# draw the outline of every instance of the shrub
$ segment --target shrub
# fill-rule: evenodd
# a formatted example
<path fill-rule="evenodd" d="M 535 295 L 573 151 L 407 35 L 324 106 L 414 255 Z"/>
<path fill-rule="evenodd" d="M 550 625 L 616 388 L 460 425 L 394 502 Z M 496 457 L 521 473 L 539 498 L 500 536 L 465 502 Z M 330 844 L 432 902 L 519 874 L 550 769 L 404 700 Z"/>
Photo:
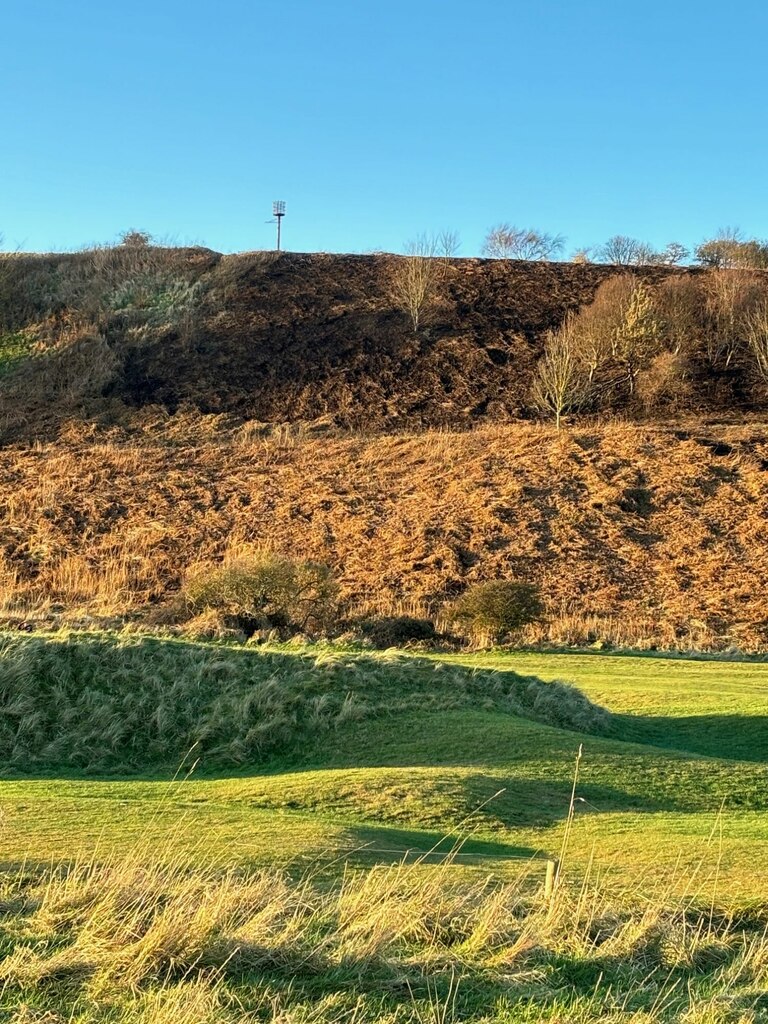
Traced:
<path fill-rule="evenodd" d="M 119 244 L 128 247 L 146 247 L 152 244 L 153 239 L 150 233 L 142 230 L 131 228 L 121 233 L 119 237 Z"/>
<path fill-rule="evenodd" d="M 533 583 L 514 581 L 496 580 L 475 585 L 466 591 L 454 604 L 449 613 L 449 618 L 470 636 L 485 636 L 497 642 L 524 626 L 540 619 L 543 613 L 543 608 L 538 587 Z"/>
<path fill-rule="evenodd" d="M 383 616 L 365 619 L 358 623 L 357 627 L 361 633 L 377 647 L 399 647 L 411 642 L 422 642 L 435 640 L 438 636 L 433 622 L 428 619 L 405 615 Z"/>
<path fill-rule="evenodd" d="M 608 279 L 600 285 L 591 304 L 582 308 L 572 322 L 574 343 L 580 360 L 586 370 L 588 384 L 601 392 L 609 391 L 613 385 L 612 362 L 615 358 L 621 333 L 631 301 L 636 281 L 630 274 L 621 274 Z"/>
<path fill-rule="evenodd" d="M 555 417 L 556 429 L 560 429 L 563 412 L 577 409 L 588 401 L 590 393 L 588 370 L 579 356 L 578 341 L 575 335 L 573 320 L 569 316 L 558 331 L 548 333 L 543 357 L 538 363 L 532 389 L 532 398 L 538 409 Z"/>
<path fill-rule="evenodd" d="M 228 624 L 250 635 L 258 628 L 276 628 L 286 630 L 317 631 L 325 626 L 335 601 L 336 587 L 328 567 L 318 563 L 299 561 L 273 554 L 265 554 L 254 558 L 233 561 L 215 568 L 203 567 L 192 573 L 185 586 L 184 595 L 190 608 L 197 612 L 213 609 L 223 613 L 231 619 Z"/>
<path fill-rule="evenodd" d="M 683 408 L 692 401 L 691 368 L 685 354 L 665 350 L 659 353 L 638 373 L 636 389 L 637 396 L 644 408 L 649 411 L 662 408 Z"/>
<path fill-rule="evenodd" d="M 704 320 L 702 312 L 706 301 L 706 297 L 701 278 L 685 274 L 670 277 L 663 281 L 656 292 L 655 301 L 664 346 L 673 354 L 685 357 L 694 356 L 701 348 L 704 331 Z"/>

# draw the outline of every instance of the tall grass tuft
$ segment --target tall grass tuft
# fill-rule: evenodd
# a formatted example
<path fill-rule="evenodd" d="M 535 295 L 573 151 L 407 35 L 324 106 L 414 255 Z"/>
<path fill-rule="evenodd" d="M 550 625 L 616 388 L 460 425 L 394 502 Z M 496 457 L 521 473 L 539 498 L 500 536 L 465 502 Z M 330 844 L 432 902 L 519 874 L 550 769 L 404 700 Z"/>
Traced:
<path fill-rule="evenodd" d="M 768 918 L 758 909 L 743 919 L 652 892 L 609 893 L 588 879 L 560 889 L 554 908 L 544 901 L 535 874 L 509 885 L 487 880 L 456 882 L 450 859 L 430 870 L 422 863 L 348 871 L 337 884 L 311 874 L 297 879 L 271 870 L 240 874 L 179 859 L 163 864 L 130 856 L 126 860 L 4 875 L 3 954 L 0 973 L 3 1020 L 26 1021 L 196 1022 L 271 1020 L 333 1024 L 343 1021 L 447 1024 L 451 1021 L 612 1021 L 616 1024 L 713 1022 L 755 1024 L 763 1021 L 768 973 Z"/>

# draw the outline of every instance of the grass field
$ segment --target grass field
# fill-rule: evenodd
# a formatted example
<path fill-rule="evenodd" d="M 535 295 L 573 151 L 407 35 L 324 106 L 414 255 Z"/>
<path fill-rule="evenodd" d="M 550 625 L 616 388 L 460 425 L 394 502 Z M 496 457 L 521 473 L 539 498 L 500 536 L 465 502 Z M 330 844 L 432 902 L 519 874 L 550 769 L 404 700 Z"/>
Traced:
<path fill-rule="evenodd" d="M 255 718 L 272 715 L 272 733 L 252 757 L 259 770 L 224 758 L 220 734 L 213 749 L 187 755 L 195 739 L 189 729 L 179 744 L 157 732 L 133 761 L 113 744 L 99 754 L 95 731 L 110 732 L 103 713 L 88 731 L 77 708 L 67 750 L 87 747 L 93 763 L 41 764 L 34 779 L 10 770 L 3 784 L 0 854 L 7 863 L 26 856 L 38 860 L 86 855 L 99 844 L 127 847 L 150 828 L 173 829 L 179 843 L 202 843 L 206 857 L 222 855 L 250 864 L 312 860 L 345 851 L 366 861 L 377 856 L 364 850 L 428 850 L 444 835 L 466 842 L 458 863 L 482 864 L 506 875 L 527 858 L 555 856 L 562 840 L 576 753 L 584 745 L 570 850 L 577 863 L 592 861 L 626 880 L 645 872 L 686 874 L 702 857 L 712 860 L 715 837 L 723 890 L 749 900 L 768 849 L 768 664 L 589 655 L 498 654 L 442 658 L 435 666 L 425 659 L 323 654 L 320 659 L 283 650 L 268 654 L 218 647 L 144 641 L 123 646 L 95 637 L 65 647 L 74 687 L 85 684 L 84 673 L 101 669 L 120 685 L 117 658 L 123 671 L 142 672 L 150 651 L 163 657 L 165 672 L 197 671 L 222 688 L 231 668 L 245 676 L 255 665 L 270 686 L 283 677 L 286 706 L 257 702 Z M 489 683 L 521 677 L 574 682 L 591 703 L 576 707 L 572 729 L 546 725 L 551 709 L 538 712 L 539 722 L 513 714 Z M 129 672 L 122 683 L 135 697 L 137 723 L 150 714 Z M 41 735 L 28 730 L 17 766 L 28 771 L 31 738 L 41 747 Z M 296 722 L 296 700 L 315 703 L 307 721 Z M 160 675 L 174 702 L 190 699 Z M 61 641 L 50 641 L 42 652 L 61 658 Z M 156 713 L 168 716 L 167 730 L 175 729 L 171 708 Z M 37 650 L 32 672 L 45 672 Z M 599 707 L 613 713 L 605 723 L 599 719 Z M 131 743 L 136 746 L 139 727 L 134 724 Z M 124 702 L 116 712 L 130 719 Z"/>
<path fill-rule="evenodd" d="M 6 639 L 0 662 L 3 716 L 0 745 L 7 766 L 0 788 L 0 854 L 4 867 L 4 949 L 10 960 L 3 1003 L 18 1021 L 71 1019 L 33 1015 L 62 1009 L 82 1020 L 235 1020 L 285 1015 L 298 1020 L 412 1019 L 613 1020 L 762 1021 L 768 955 L 761 937 L 768 898 L 768 664 L 600 655 L 506 653 L 422 658 L 337 651 L 258 650 L 94 635 Z M 58 968 L 51 989 L 42 963 L 93 942 L 95 904 L 81 889 L 124 890 L 126 870 L 151 878 L 149 905 L 168 906 L 198 873 L 210 890 L 226 889 L 228 941 L 235 944 L 250 896 L 240 891 L 267 877 L 285 894 L 280 927 L 308 901 L 317 917 L 295 929 L 304 950 L 295 989 L 285 987 L 285 952 L 231 973 L 203 942 L 199 962 L 188 952 L 149 974 L 112 1003 L 92 988 L 107 968 L 91 949 L 85 966 L 61 968 L 78 999 L 63 1000 Z M 368 916 L 379 899 L 389 915 L 412 923 L 361 957 L 340 909 L 352 886 Z M 539 893 L 547 858 L 560 856 L 566 829 L 569 835 L 557 911 L 542 911 Z M 598 948 L 594 923 L 611 918 L 612 953 Z M 492 914 L 496 939 L 481 943 L 477 923 Z M 309 948 L 330 958 L 322 970 L 305 968 Z M 582 746 L 573 819 L 568 821 L 575 760 Z M 58 733 L 79 756 L 56 760 Z M 131 722 L 130 742 L 113 728 L 115 714 Z M 50 871 L 44 897 L 25 898 Z M 188 717 L 173 718 L 173 702 L 184 699 Z M 412 929 L 434 912 L 431 934 Z M 82 910 L 46 910 L 48 898 Z M 70 864 L 70 883 L 57 874 L 60 863 Z M 262 942 L 277 941 L 271 924 Z M 577 686 L 551 688 L 551 679 Z"/>

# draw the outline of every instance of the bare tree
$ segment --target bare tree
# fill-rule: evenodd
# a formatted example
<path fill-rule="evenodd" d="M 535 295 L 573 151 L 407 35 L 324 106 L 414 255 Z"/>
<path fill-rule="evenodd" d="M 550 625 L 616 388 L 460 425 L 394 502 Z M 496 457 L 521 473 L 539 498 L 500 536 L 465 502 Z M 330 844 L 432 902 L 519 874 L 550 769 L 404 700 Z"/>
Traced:
<path fill-rule="evenodd" d="M 720 230 L 717 236 L 701 243 L 695 250 L 696 259 L 702 265 L 717 269 L 768 269 L 768 242 L 759 240 L 755 238 L 745 239 L 740 229 L 728 227 Z"/>
<path fill-rule="evenodd" d="M 591 403 L 616 394 L 634 394 L 639 374 L 649 359 L 655 355 L 659 347 L 661 327 L 655 294 L 646 285 L 631 274 L 613 275 L 600 285 L 591 304 L 582 308 L 572 321 L 570 332 L 570 343 L 584 374 Z"/>
<path fill-rule="evenodd" d="M 704 330 L 702 312 L 705 302 L 700 276 L 685 274 L 678 274 L 666 278 L 659 286 L 656 293 L 656 305 L 660 322 L 660 330 L 665 346 L 676 356 L 694 359 L 700 353 Z"/>
<path fill-rule="evenodd" d="M 706 355 L 711 366 L 717 369 L 727 370 L 746 346 L 747 323 L 753 312 L 765 300 L 765 292 L 755 275 L 745 271 L 721 269 L 707 274 L 705 307 L 707 320 L 706 343 Z"/>
<path fill-rule="evenodd" d="M 660 326 L 654 302 L 654 297 L 647 285 L 642 282 L 637 282 L 633 290 L 623 320 L 618 333 L 615 354 L 625 372 L 625 378 L 630 394 L 634 394 L 638 375 L 644 363 L 656 350 L 660 333 Z"/>
<path fill-rule="evenodd" d="M 745 322 L 745 333 L 750 354 L 752 358 L 753 368 L 762 384 L 768 384 L 768 300 L 765 300 L 747 315 Z"/>
<path fill-rule="evenodd" d="M 573 318 L 569 317 L 559 330 L 547 334 L 544 355 L 538 363 L 532 389 L 532 397 L 535 404 L 541 411 L 554 416 L 557 430 L 560 430 L 563 413 L 576 409 L 584 404 L 589 394 L 589 385 L 584 365 L 579 358 L 575 337 Z"/>
<path fill-rule="evenodd" d="M 629 266 L 646 265 L 654 262 L 655 254 L 652 247 L 628 236 L 616 235 L 607 240 L 603 245 L 596 247 L 595 256 L 598 262 L 622 266 Z"/>
<path fill-rule="evenodd" d="M 685 246 L 678 242 L 673 241 L 667 244 L 663 250 L 656 255 L 656 262 L 662 265 L 671 266 L 675 266 L 680 264 L 691 254 Z"/>
<path fill-rule="evenodd" d="M 482 249 L 483 254 L 492 258 L 515 259 L 534 261 L 551 259 L 562 251 L 565 241 L 563 235 L 551 235 L 532 229 L 521 229 L 507 223 L 502 223 L 490 229 L 484 241 Z"/>
<path fill-rule="evenodd" d="M 438 257 L 438 241 L 435 236 L 422 233 L 405 245 L 405 256 L 396 257 L 392 267 L 390 285 L 392 299 L 395 305 L 406 312 L 411 320 L 414 332 L 418 331 L 426 310 L 435 297 L 436 291 L 444 272 L 444 261 Z"/>
<path fill-rule="evenodd" d="M 454 258 L 457 256 L 461 247 L 461 240 L 458 232 L 448 229 L 442 229 L 437 235 L 435 240 L 437 253 L 446 260 Z"/>
<path fill-rule="evenodd" d="M 698 262 L 704 266 L 716 269 L 727 269 L 737 267 L 739 250 L 744 243 L 743 235 L 740 228 L 731 226 L 719 229 L 716 236 L 701 243 L 695 250 L 695 256 Z"/>
<path fill-rule="evenodd" d="M 610 277 L 600 285 L 591 304 L 583 307 L 573 322 L 573 341 L 586 372 L 589 386 L 599 392 L 609 391 L 615 382 L 611 378 L 605 379 L 604 371 L 617 355 L 620 336 L 635 285 L 635 280 L 629 273 Z"/>

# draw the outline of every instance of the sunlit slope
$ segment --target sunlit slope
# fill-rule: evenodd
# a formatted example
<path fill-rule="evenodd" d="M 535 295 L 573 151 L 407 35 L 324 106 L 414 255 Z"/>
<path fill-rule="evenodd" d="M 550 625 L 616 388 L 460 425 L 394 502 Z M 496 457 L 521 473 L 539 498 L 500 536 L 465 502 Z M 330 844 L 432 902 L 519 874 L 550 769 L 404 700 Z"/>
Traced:
<path fill-rule="evenodd" d="M 675 721 L 695 721 L 701 672 L 712 671 L 701 705 L 708 714 L 717 695 L 716 669 L 732 710 L 755 725 L 767 667 L 589 656 L 572 661 L 533 656 L 493 657 L 498 673 L 410 658 L 250 651 L 151 641 L 125 643 L 102 637 L 50 640 L 42 660 L 67 653 L 71 687 L 73 666 L 96 651 L 118 659 L 125 650 L 136 682 L 137 665 L 156 669 L 148 688 L 164 686 L 156 658 L 202 659 L 219 687 L 229 663 L 234 674 L 265 669 L 272 705 L 262 703 L 263 722 L 281 716 L 280 740 L 251 760 L 225 766 L 216 760 L 227 745 L 210 748 L 188 778 L 194 750 L 174 783 L 171 763 L 133 763 L 129 776 L 123 750 L 109 778 L 83 776 L 81 767 L 48 763 L 34 779 L 14 772 L 3 781 L 0 855 L 5 862 L 68 857 L 128 848 L 156 836 L 209 857 L 244 863 L 330 864 L 389 859 L 464 842 L 456 868 L 518 873 L 530 859 L 559 855 L 577 751 L 583 748 L 569 857 L 582 867 L 590 858 L 604 870 L 634 878 L 647 872 L 683 879 L 701 863 L 719 865 L 720 885 L 746 899 L 754 893 L 768 849 L 768 782 L 764 747 L 749 743 L 749 757 L 738 754 L 745 742 L 743 728 L 730 729 L 736 714 L 726 716 L 720 731 L 722 756 L 702 755 L 695 743 L 714 744 L 713 733 L 688 726 L 689 750 L 636 741 L 644 728 L 675 741 Z M 579 686 L 593 695 L 600 691 L 616 713 L 610 716 L 566 687 L 549 689 L 532 674 L 538 665 L 543 675 L 579 676 Z M 543 705 L 511 708 L 510 699 L 520 678 L 533 695 L 558 696 L 562 705 L 555 715 Z M 676 681 L 667 696 L 678 714 L 653 718 L 664 693 L 659 680 L 673 664 Z M 338 708 L 359 696 L 360 712 L 339 718 Z M 291 666 L 301 674 L 301 686 L 291 682 Z M 526 676 L 504 672 L 514 663 Z M 241 723 L 229 723 L 230 741 Z M 83 692 L 95 694 L 93 677 Z M 152 721 L 149 703 L 140 712 Z M 560 724 L 546 724 L 546 713 Z"/>
<path fill-rule="evenodd" d="M 249 552 L 268 541 L 284 553 L 328 564 L 338 582 L 344 617 L 416 607 L 423 613 L 437 614 L 451 597 L 484 579 L 529 579 L 540 586 L 546 617 L 527 634 L 527 641 L 579 644 L 598 642 L 637 647 L 762 649 L 766 644 L 768 556 L 768 433 L 756 426 L 681 429 L 619 424 L 564 430 L 524 423 L 466 432 L 373 437 L 300 436 L 278 432 L 266 436 L 216 420 L 168 420 L 156 411 L 143 434 L 117 431 L 94 439 L 90 429 L 72 422 L 67 442 L 6 447 L 0 450 L 0 584 L 0 615 L 7 621 L 100 621 L 112 627 L 125 616 L 173 619 L 181 585 L 191 566 Z"/>
<path fill-rule="evenodd" d="M 470 667 L 533 674 L 544 680 L 561 679 L 573 683 L 593 701 L 612 712 L 614 725 L 623 738 L 707 755 L 768 763 L 768 663 L 742 661 L 583 654 L 543 654 L 516 652 L 501 654 L 460 656 L 446 661 Z"/>

